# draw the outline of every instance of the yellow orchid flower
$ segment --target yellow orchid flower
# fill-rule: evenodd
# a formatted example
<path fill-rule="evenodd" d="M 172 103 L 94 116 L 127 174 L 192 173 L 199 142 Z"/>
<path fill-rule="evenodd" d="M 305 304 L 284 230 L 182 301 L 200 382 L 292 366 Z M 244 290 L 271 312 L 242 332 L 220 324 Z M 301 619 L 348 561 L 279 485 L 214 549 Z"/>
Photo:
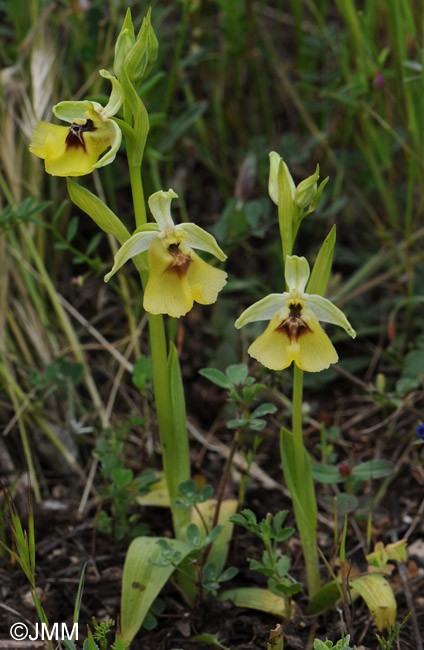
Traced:
<path fill-rule="evenodd" d="M 279 370 L 286 368 L 294 361 L 300 369 L 310 372 L 318 372 L 327 368 L 338 360 L 338 355 L 329 338 L 319 324 L 318 320 L 342 326 L 348 334 L 354 338 L 356 334 L 342 311 L 322 296 L 303 293 L 310 274 L 308 261 L 303 257 L 286 256 L 285 278 L 289 291 L 281 294 L 271 294 L 247 308 L 236 321 L 235 326 L 239 328 L 251 322 L 263 320 L 270 320 L 268 327 L 250 346 L 248 351 L 251 356 L 270 369 Z"/>
<path fill-rule="evenodd" d="M 79 176 L 92 173 L 94 169 L 111 163 L 114 159 L 121 143 L 121 131 L 117 124 L 109 118 L 118 111 L 122 103 L 122 91 L 118 80 L 103 69 L 100 74 L 112 82 L 112 92 L 106 108 L 93 101 L 64 101 L 53 107 L 53 112 L 56 117 L 71 124 L 70 128 L 45 122 L 39 122 L 33 131 L 31 143 L 29 147 L 30 152 L 45 160 L 45 169 L 47 173 L 57 176 Z"/>
<path fill-rule="evenodd" d="M 192 308 L 194 300 L 202 305 L 215 303 L 218 294 L 225 284 L 227 275 L 224 271 L 214 268 L 199 257 L 191 248 L 197 248 L 212 254 L 220 260 L 225 260 L 226 256 L 218 245 L 214 237 L 193 223 L 184 223 L 175 226 L 170 213 L 171 200 L 178 195 L 172 190 L 155 192 L 149 199 L 149 206 L 156 222 L 143 225 L 126 241 L 116 254 L 113 269 L 104 277 L 107 282 L 126 261 L 147 250 L 149 275 L 144 295 L 143 305 L 145 310 L 154 314 L 167 314 L 173 317 L 183 316 Z"/>

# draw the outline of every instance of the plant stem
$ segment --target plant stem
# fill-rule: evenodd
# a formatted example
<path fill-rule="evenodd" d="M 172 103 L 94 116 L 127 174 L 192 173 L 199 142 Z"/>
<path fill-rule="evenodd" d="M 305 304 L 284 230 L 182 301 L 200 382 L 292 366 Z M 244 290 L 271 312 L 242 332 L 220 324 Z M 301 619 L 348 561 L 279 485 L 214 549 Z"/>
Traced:
<path fill-rule="evenodd" d="M 232 464 L 233 460 L 240 438 L 240 432 L 236 429 L 229 455 L 226 462 L 223 475 L 220 483 L 215 511 L 211 529 L 212 531 L 217 525 L 219 520 L 219 516 L 222 503 Z M 203 557 L 202 565 L 203 567 L 206 563 L 212 547 L 212 543 L 206 547 Z"/>
<path fill-rule="evenodd" d="M 295 467 L 295 477 L 296 487 L 301 497 L 304 484 L 304 449 L 302 423 L 303 378 L 303 371 L 294 364 L 293 388 L 292 411 L 292 428 L 294 449 Z"/>
<path fill-rule="evenodd" d="M 305 562 L 308 591 L 310 598 L 316 593 L 320 585 L 316 532 L 317 519 L 316 514 L 316 499 L 309 458 L 304 446 L 302 424 L 303 371 L 294 365 L 294 375 L 292 411 L 293 461 L 291 470 L 293 479 L 292 488 L 296 491 L 293 495 L 293 506 L 297 525 L 302 545 Z"/>
<path fill-rule="evenodd" d="M 215 511 L 212 526 L 212 530 L 218 523 L 221 506 L 223 499 L 230 472 L 233 459 L 239 442 L 240 436 L 240 432 L 237 430 L 234 436 L 231 447 L 229 456 L 228 456 L 219 488 L 217 503 Z"/>
<path fill-rule="evenodd" d="M 133 165 L 129 164 L 130 181 L 132 193 L 136 228 L 137 228 L 146 223 L 147 219 L 143 186 L 141 175 L 141 165 Z"/>

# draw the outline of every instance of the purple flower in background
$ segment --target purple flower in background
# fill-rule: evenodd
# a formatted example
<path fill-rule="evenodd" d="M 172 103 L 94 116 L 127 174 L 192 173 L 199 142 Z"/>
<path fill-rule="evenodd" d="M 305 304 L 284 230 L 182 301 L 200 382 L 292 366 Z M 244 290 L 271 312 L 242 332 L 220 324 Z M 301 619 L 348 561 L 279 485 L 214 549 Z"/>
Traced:
<path fill-rule="evenodd" d="M 378 69 L 375 74 L 376 81 L 377 85 L 379 88 L 383 88 L 385 84 L 385 82 L 384 78 L 382 74 Z"/>
<path fill-rule="evenodd" d="M 423 440 L 424 440 L 424 424 L 419 424 L 417 428 L 416 433 L 418 437 L 419 438 Z"/>

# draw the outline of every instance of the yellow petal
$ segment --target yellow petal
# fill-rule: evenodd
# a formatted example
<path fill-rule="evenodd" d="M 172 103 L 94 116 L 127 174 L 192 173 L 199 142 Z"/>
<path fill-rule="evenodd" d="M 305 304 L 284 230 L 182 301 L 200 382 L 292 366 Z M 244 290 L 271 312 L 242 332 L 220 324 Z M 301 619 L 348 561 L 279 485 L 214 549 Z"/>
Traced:
<path fill-rule="evenodd" d="M 215 268 L 203 260 L 193 251 L 189 248 L 192 261 L 187 270 L 187 279 L 191 289 L 194 300 L 199 303 L 207 305 L 214 303 L 220 290 L 225 286 L 227 275 L 224 271 Z M 190 247 L 181 245 L 182 251 Z"/>
<path fill-rule="evenodd" d="M 167 314 L 174 317 L 179 317 L 187 313 L 193 307 L 193 296 L 187 278 L 186 268 L 172 266 L 174 258 L 168 251 L 163 239 L 156 238 L 150 246 L 148 254 L 149 276 L 144 295 L 143 305 L 145 310 L 154 314 Z M 192 260 L 187 260 L 188 267 Z"/>
<path fill-rule="evenodd" d="M 277 328 L 283 320 L 289 315 L 289 309 L 285 307 L 275 314 L 264 333 L 257 338 L 249 347 L 248 353 L 266 367 L 273 370 L 281 370 L 291 365 L 292 359 L 289 353 L 289 340 L 287 334 Z"/>
<path fill-rule="evenodd" d="M 94 165 L 102 154 L 110 147 L 114 139 L 114 130 L 106 123 L 97 120 L 93 131 L 84 131 L 81 135 L 81 140 L 77 137 L 69 138 L 71 127 L 63 127 L 40 121 L 34 130 L 30 147 L 30 151 L 39 157 L 45 159 L 46 172 L 52 175 L 63 176 L 78 176 L 91 173 Z"/>
<path fill-rule="evenodd" d="M 302 370 L 310 372 L 318 372 L 329 367 L 330 364 L 337 362 L 338 356 L 330 340 L 321 327 L 310 309 L 304 307 L 301 312 L 301 320 L 302 324 L 298 330 L 293 324 L 292 329 L 282 326 L 288 317 L 290 312 L 289 308 L 285 307 L 276 313 L 264 333 L 255 340 L 248 349 L 249 354 L 265 366 L 274 370 L 281 370 L 289 366 L 293 360 Z"/>
<path fill-rule="evenodd" d="M 318 372 L 328 368 L 330 364 L 338 362 L 338 355 L 328 336 L 320 326 L 318 321 L 309 309 L 305 308 L 302 311 L 302 318 L 307 324 L 310 330 L 298 338 L 299 351 L 294 360 L 301 369 L 310 372 Z"/>
<path fill-rule="evenodd" d="M 29 147 L 30 152 L 43 159 L 50 157 L 56 157 L 64 154 L 65 148 L 65 141 L 69 131 L 69 127 L 58 126 L 45 122 L 39 122 L 33 131 L 32 136 L 32 140 Z"/>

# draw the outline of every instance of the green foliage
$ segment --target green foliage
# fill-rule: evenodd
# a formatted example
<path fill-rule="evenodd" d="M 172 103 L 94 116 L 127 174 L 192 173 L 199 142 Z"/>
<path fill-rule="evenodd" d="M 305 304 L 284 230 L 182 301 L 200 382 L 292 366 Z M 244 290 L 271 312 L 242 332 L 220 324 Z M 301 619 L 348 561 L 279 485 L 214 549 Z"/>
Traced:
<path fill-rule="evenodd" d="M 124 428 L 119 435 L 110 428 L 105 433 L 105 437 L 98 440 L 96 445 L 95 452 L 100 461 L 103 484 L 100 489 L 102 497 L 103 507 L 99 514 L 97 524 L 100 531 L 112 536 L 116 544 L 148 532 L 148 525 L 140 520 L 140 515 L 136 514 L 130 515 L 131 506 L 137 506 L 137 497 L 148 493 L 150 486 L 158 480 L 156 474 L 150 470 L 146 470 L 134 478 L 133 470 L 125 468 L 125 440 L 127 433 Z M 143 423 L 137 418 L 130 421 L 130 425 Z M 110 514 L 106 511 L 105 506 L 109 506 Z"/>
<path fill-rule="evenodd" d="M 349 482 L 356 485 L 356 490 L 363 481 L 382 478 L 391 475 L 394 471 L 394 466 L 392 462 L 387 460 L 382 459 L 380 460 L 373 460 L 360 463 L 351 468 L 344 464 L 337 466 L 315 462 L 312 466 L 312 472 L 314 480 L 327 484 L 343 482 Z"/>
<path fill-rule="evenodd" d="M 321 442 L 316 444 L 316 448 L 320 451 L 321 455 L 321 461 L 323 464 L 330 463 L 334 463 L 337 457 L 337 455 L 334 450 L 334 443 L 339 439 L 340 435 L 340 431 L 338 427 L 332 426 L 328 428 L 323 423 L 320 430 L 321 434 Z"/>
<path fill-rule="evenodd" d="M 225 570 L 220 571 L 217 565 L 213 562 L 207 562 L 208 553 L 208 549 L 217 539 L 223 529 L 222 525 L 218 525 L 211 529 L 206 535 L 202 535 L 198 525 L 191 523 L 187 526 L 185 535 L 188 543 L 193 549 L 188 558 L 188 562 L 181 566 L 181 552 L 177 550 L 175 551 L 167 540 L 162 539 L 157 541 L 157 544 L 160 548 L 160 554 L 158 559 L 150 560 L 150 564 L 159 567 L 168 568 L 172 566 L 178 570 L 185 574 L 190 564 L 193 569 L 190 579 L 194 582 L 199 595 L 202 597 L 207 594 L 215 595 L 222 583 L 230 580 L 237 574 L 238 569 L 230 567 Z"/>
<path fill-rule="evenodd" d="M 272 518 L 271 514 L 258 523 L 255 515 L 250 509 L 244 509 L 240 514 L 236 514 L 230 517 L 230 521 L 242 526 L 257 536 L 265 546 L 261 561 L 248 559 L 250 568 L 264 574 L 268 579 L 268 587 L 272 592 L 285 598 L 288 608 L 290 603 L 290 596 L 299 592 L 301 588 L 300 583 L 295 583 L 285 576 L 290 568 L 290 561 L 288 556 L 281 554 L 278 549 L 278 545 L 288 540 L 295 530 L 290 527 L 282 527 L 288 511 L 281 511 Z"/>
<path fill-rule="evenodd" d="M 133 368 L 133 383 L 135 387 L 139 389 L 143 393 L 145 393 L 147 384 L 152 382 L 153 376 L 153 371 L 151 361 L 150 359 L 143 355 L 141 355 L 137 360 Z"/>
<path fill-rule="evenodd" d="M 84 367 L 81 363 L 75 362 L 70 362 L 63 358 L 61 358 L 48 364 L 43 373 L 34 370 L 29 377 L 34 387 L 38 390 L 43 392 L 43 399 L 60 388 L 66 388 L 70 385 L 76 387 L 81 383 L 84 373 Z"/>
<path fill-rule="evenodd" d="M 227 646 L 223 645 L 219 640 L 219 634 L 214 634 L 202 633 L 204 634 L 197 635 L 190 638 L 190 641 L 197 643 L 212 645 L 220 648 L 223 650 L 231 650 Z"/>
<path fill-rule="evenodd" d="M 177 506 L 189 510 L 197 504 L 202 503 L 213 497 L 213 489 L 211 485 L 206 485 L 198 490 L 195 481 L 191 479 L 179 485 L 179 491 L 183 498 L 177 498 L 175 502 Z"/>
<path fill-rule="evenodd" d="M 271 404 L 265 403 L 258 406 L 252 410 L 250 410 L 256 397 L 265 389 L 265 385 L 256 382 L 254 377 L 248 376 L 248 369 L 246 364 L 235 364 L 227 367 L 225 374 L 220 370 L 213 368 L 200 369 L 199 373 L 220 387 L 228 390 L 228 398 L 230 402 L 243 417 L 239 417 L 227 421 L 227 427 L 230 429 L 260 431 L 266 426 L 266 422 L 263 418 L 264 415 L 273 414 L 277 410 L 275 406 Z"/>
<path fill-rule="evenodd" d="M 94 639 L 100 643 L 101 650 L 107 650 L 108 644 L 107 637 L 115 625 L 115 621 L 111 619 L 107 619 L 99 623 L 98 623 L 93 616 L 92 622 L 94 631 L 93 635 Z"/>
<path fill-rule="evenodd" d="M 147 613 L 143 622 L 143 627 L 148 630 L 155 629 L 158 623 L 156 616 L 160 615 L 164 612 L 165 608 L 165 602 L 160 598 L 156 598 L 151 605 L 150 609 Z"/>
<path fill-rule="evenodd" d="M 45 201 L 39 202 L 37 197 L 29 197 L 17 206 L 10 204 L 4 208 L 0 214 L 0 235 L 3 235 L 9 229 L 14 227 L 19 224 L 23 224 L 30 223 L 38 225 L 43 225 L 42 221 L 36 218 L 36 215 L 41 214 L 45 209 L 51 205 L 51 201 Z"/>
<path fill-rule="evenodd" d="M 404 358 L 401 378 L 397 381 L 396 388 L 396 393 L 399 395 L 404 395 L 424 385 L 424 336 L 420 336 L 417 342 L 417 349 L 413 350 L 407 354 Z"/>
<path fill-rule="evenodd" d="M 313 650 L 353 650 L 350 645 L 350 635 L 346 635 L 346 637 L 342 636 L 342 638 L 334 644 L 331 640 L 322 641 L 318 639 L 315 639 L 314 642 Z"/>

